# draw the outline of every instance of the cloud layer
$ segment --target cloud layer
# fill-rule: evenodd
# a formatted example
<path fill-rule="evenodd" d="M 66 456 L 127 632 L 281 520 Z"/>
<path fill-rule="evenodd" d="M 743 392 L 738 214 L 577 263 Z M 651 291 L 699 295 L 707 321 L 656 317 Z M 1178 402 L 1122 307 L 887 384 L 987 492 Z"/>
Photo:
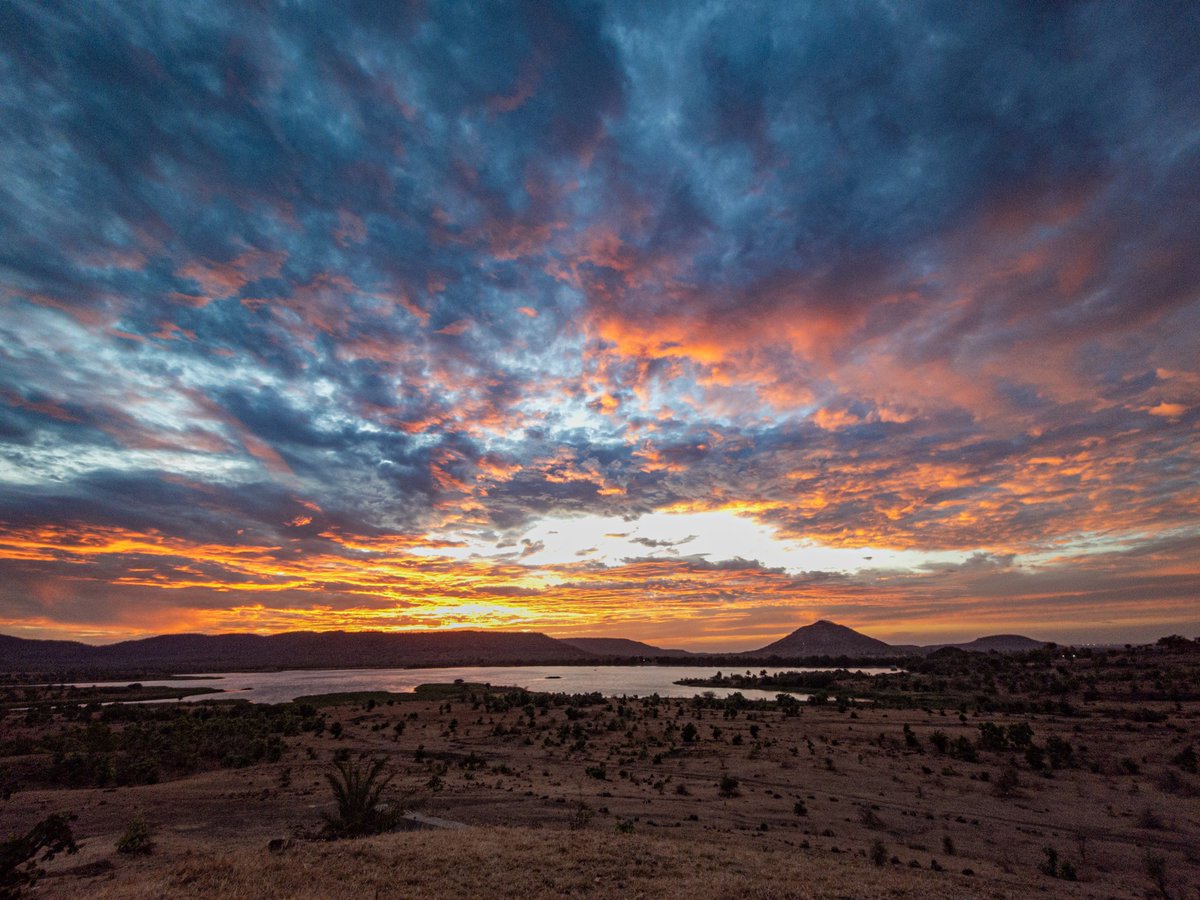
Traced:
<path fill-rule="evenodd" d="M 819 614 L 895 636 L 1024 629 L 1063 639 L 1124 639 L 1200 627 L 1200 337 L 1200 11 L 1151 6 L 712 4 L 162 5 L 15 3 L 0 13 L 0 429 L 0 620 L 8 632 L 101 636 L 181 628 L 410 627 L 474 624 L 658 637 L 696 646 L 750 646 Z M 680 539 L 638 532 L 638 556 L 598 558 L 599 533 L 568 560 L 545 560 L 538 526 L 587 515 L 615 523 L 720 510 L 758 521 L 780 542 L 928 554 L 926 561 L 884 570 L 804 570 L 744 556 L 694 553 Z"/>

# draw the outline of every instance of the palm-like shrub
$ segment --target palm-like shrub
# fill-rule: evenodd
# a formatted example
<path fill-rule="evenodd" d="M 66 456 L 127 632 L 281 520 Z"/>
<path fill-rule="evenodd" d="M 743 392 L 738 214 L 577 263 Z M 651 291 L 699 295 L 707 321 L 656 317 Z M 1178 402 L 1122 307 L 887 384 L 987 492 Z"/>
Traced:
<path fill-rule="evenodd" d="M 396 773 L 385 772 L 386 759 L 337 760 L 332 765 L 332 770 L 326 773 L 337 807 L 337 816 L 324 815 L 329 835 L 337 837 L 353 837 L 379 833 L 393 827 L 399 819 L 400 810 L 396 805 L 383 803 L 383 795 Z"/>

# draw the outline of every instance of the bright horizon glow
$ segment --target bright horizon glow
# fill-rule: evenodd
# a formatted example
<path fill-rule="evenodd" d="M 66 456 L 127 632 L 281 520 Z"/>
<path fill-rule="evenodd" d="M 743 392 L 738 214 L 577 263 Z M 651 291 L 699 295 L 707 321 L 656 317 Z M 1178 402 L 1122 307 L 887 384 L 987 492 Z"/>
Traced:
<path fill-rule="evenodd" d="M 585 516 L 562 518 L 547 517 L 522 533 L 518 539 L 501 544 L 464 537 L 461 547 L 418 549 L 418 553 L 444 555 L 460 559 L 479 557 L 510 559 L 515 555 L 523 564 L 535 567 L 571 564 L 581 561 L 618 564 L 627 559 L 689 557 L 718 562 L 748 558 L 793 573 L 811 571 L 852 573 L 867 570 L 911 570 L 931 565 L 964 563 L 970 556 L 970 552 L 899 550 L 867 546 L 850 548 L 826 546 L 812 542 L 780 539 L 771 529 L 727 510 L 653 513 L 630 520 L 619 517 Z"/>

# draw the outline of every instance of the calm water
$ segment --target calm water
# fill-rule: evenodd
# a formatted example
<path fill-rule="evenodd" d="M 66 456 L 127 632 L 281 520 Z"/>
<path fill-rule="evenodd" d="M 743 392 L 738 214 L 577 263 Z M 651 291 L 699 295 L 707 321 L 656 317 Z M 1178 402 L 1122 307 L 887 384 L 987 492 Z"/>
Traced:
<path fill-rule="evenodd" d="M 231 696 L 262 703 L 286 702 L 301 696 L 337 692 L 372 690 L 410 692 L 419 684 L 452 682 L 457 679 L 500 686 L 515 686 L 537 691 L 575 693 L 599 692 L 607 696 L 647 696 L 655 693 L 664 697 L 691 697 L 707 689 L 673 684 L 679 679 L 707 677 L 716 674 L 717 669 L 680 666 L 529 666 L 525 667 L 475 667 L 407 669 L 352 669 L 210 674 L 186 681 L 142 681 L 145 686 L 198 686 L 219 688 Z M 775 699 L 776 691 L 743 690 L 743 695 L 750 699 Z M 191 702 L 220 697 L 212 694 L 185 698 Z M 797 671 L 796 667 L 766 669 L 771 675 L 786 671 Z M 869 675 L 889 671 L 885 668 L 861 669 Z M 712 689 L 717 696 L 729 695 L 732 689 Z"/>

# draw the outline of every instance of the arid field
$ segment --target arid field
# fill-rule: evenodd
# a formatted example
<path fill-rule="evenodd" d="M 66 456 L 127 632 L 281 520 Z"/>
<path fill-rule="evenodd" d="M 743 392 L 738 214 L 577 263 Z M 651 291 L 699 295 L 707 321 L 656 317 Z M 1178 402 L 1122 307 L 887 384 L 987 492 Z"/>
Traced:
<path fill-rule="evenodd" d="M 244 897 L 627 896 L 750 897 L 969 896 L 1194 897 L 1200 886 L 1200 780 L 1196 773 L 1198 659 L 1192 647 L 1115 652 L 1091 658 L 1031 654 L 932 664 L 931 672 L 899 675 L 876 702 L 842 700 L 836 683 L 826 703 L 568 697 L 456 684 L 406 696 L 328 697 L 268 708 L 241 703 L 12 711 L 0 722 L 7 801 L 1 807 L 6 834 L 21 834 L 52 813 L 68 812 L 79 852 L 55 856 L 30 891 L 45 897 L 240 896 Z M 324 816 L 337 815 L 328 777 L 336 759 L 351 773 L 380 758 L 394 776 L 379 799 L 415 815 L 382 835 L 331 840 Z"/>

